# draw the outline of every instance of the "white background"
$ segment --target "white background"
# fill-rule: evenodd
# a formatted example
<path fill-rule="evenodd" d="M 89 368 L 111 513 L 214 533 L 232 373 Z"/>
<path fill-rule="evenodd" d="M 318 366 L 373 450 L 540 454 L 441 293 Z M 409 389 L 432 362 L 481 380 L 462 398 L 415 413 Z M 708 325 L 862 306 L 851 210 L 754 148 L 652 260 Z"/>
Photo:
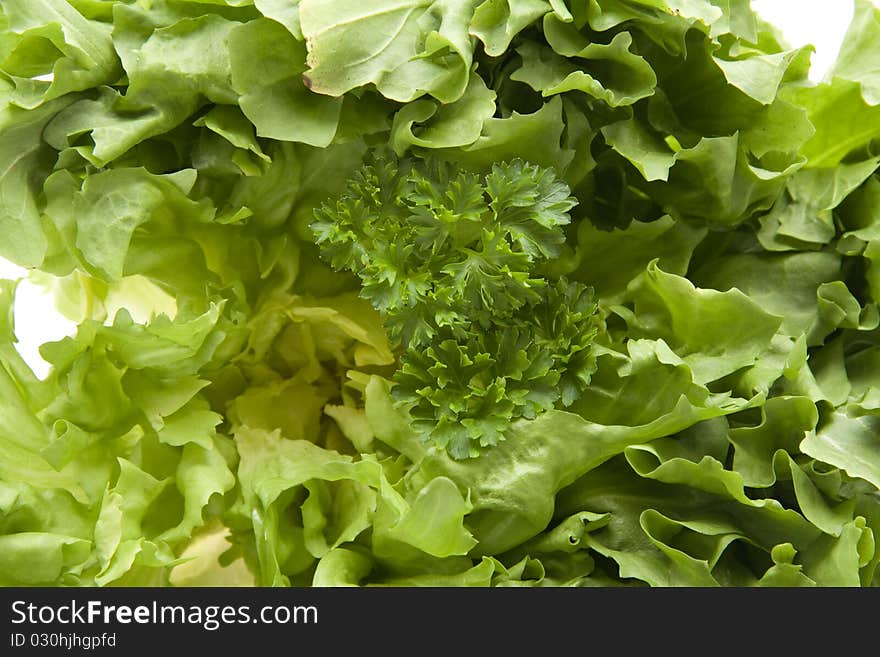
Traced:
<path fill-rule="evenodd" d="M 852 0 L 752 0 L 752 5 L 756 11 L 780 28 L 791 46 L 796 47 L 810 43 L 815 46 L 810 77 L 817 81 L 821 80 L 835 59 L 845 32 L 853 13 Z M 25 280 L 18 287 L 15 315 L 16 334 L 19 341 L 17 348 L 39 377 L 45 376 L 48 367 L 38 353 L 39 345 L 74 333 L 76 325 L 57 314 L 51 296 L 41 288 Z M 25 271 L 0 258 L 0 278 L 19 278 L 25 276 Z M 879 7 L 880 0 L 873 0 Z"/>

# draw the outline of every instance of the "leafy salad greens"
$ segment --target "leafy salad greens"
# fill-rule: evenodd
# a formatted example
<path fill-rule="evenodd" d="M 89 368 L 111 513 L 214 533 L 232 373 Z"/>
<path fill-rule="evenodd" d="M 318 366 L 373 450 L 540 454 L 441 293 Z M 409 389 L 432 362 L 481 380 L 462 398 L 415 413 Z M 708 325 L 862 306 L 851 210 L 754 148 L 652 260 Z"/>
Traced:
<path fill-rule="evenodd" d="M 52 290 L 60 311 L 78 324 L 76 334 L 41 346 L 50 374 L 39 379 L 15 349 L 15 281 L 0 281 L 0 585 L 537 586 L 878 586 L 880 574 L 880 8 L 859 0 L 839 57 L 825 82 L 808 81 L 811 47 L 792 48 L 741 0 L 0 0 L 0 256 L 31 270 L 30 278 Z"/>

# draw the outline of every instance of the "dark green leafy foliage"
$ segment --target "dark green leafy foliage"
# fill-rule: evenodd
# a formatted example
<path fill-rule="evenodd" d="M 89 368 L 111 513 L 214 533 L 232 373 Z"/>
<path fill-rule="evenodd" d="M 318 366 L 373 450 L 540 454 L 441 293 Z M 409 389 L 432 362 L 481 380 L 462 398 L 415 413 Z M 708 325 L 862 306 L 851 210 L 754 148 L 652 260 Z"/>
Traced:
<path fill-rule="evenodd" d="M 571 209 L 577 204 L 566 184 L 550 169 L 517 160 L 495 164 L 485 177 L 442 160 L 398 159 L 392 155 L 375 155 L 354 174 L 341 196 L 318 207 L 312 229 L 324 255 L 335 268 L 352 270 L 361 280 L 361 295 L 385 316 L 389 335 L 401 345 L 400 367 L 394 376 L 393 398 L 410 408 L 414 424 L 429 441 L 446 448 L 455 459 L 478 456 L 480 448 L 498 444 L 512 420 L 522 417 L 531 419 L 559 403 L 569 407 L 588 384 L 596 363 L 590 347 L 598 331 L 597 306 L 592 289 L 562 277 L 552 282 L 540 274 L 541 264 L 559 254 Z"/>

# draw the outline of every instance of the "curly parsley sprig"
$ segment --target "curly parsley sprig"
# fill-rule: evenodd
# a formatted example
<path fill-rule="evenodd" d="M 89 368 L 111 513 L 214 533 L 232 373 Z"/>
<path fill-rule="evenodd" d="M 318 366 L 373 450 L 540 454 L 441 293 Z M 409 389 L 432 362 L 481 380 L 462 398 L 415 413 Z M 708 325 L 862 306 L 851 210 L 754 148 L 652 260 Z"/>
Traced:
<path fill-rule="evenodd" d="M 563 227 L 570 222 L 569 211 L 578 203 L 553 170 L 517 160 L 496 164 L 485 177 L 441 160 L 400 159 L 376 154 L 353 175 L 342 195 L 318 208 L 312 228 L 322 253 L 336 269 L 349 269 L 361 279 L 363 295 L 385 316 L 389 335 L 403 348 L 392 394 L 399 403 L 408 405 L 415 426 L 434 444 L 444 447 L 455 458 L 467 458 L 502 440 L 509 423 L 518 418 L 530 419 L 560 403 L 569 406 L 588 385 L 596 364 L 591 345 L 598 331 L 597 306 L 592 288 L 561 278 L 551 281 L 540 274 L 541 264 L 558 255 L 565 238 Z"/>

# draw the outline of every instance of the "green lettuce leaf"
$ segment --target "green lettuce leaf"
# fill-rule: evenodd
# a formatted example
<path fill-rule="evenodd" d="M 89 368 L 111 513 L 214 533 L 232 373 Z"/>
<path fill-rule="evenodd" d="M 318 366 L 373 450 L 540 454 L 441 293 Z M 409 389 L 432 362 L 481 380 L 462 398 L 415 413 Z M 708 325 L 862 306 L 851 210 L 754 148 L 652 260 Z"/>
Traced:
<path fill-rule="evenodd" d="M 820 84 L 808 79 L 812 46 L 793 47 L 744 0 L 371 0 L 359 3 L 322 0 L 5 0 L 0 12 L 0 256 L 26 268 L 25 282 L 0 281 L 0 584 L 15 586 L 681 586 L 879 586 L 880 267 L 880 10 L 859 0 L 836 62 Z M 76 330 L 41 346 L 42 370 L 31 362 L 35 339 L 27 321 L 33 289 L 46 291 Z"/>
<path fill-rule="evenodd" d="M 473 4 L 466 0 L 430 0 L 414 3 L 397 0 L 375 0 L 355 6 L 345 2 L 301 0 L 299 10 L 301 28 L 309 47 L 305 80 L 310 89 L 318 93 L 336 96 L 370 83 L 389 99 L 406 102 L 428 93 L 445 104 L 462 97 L 466 87 L 473 56 L 473 46 L 468 34 L 469 23 L 473 15 Z M 340 42 L 350 43 L 350 49 L 341 50 L 336 46 Z"/>

